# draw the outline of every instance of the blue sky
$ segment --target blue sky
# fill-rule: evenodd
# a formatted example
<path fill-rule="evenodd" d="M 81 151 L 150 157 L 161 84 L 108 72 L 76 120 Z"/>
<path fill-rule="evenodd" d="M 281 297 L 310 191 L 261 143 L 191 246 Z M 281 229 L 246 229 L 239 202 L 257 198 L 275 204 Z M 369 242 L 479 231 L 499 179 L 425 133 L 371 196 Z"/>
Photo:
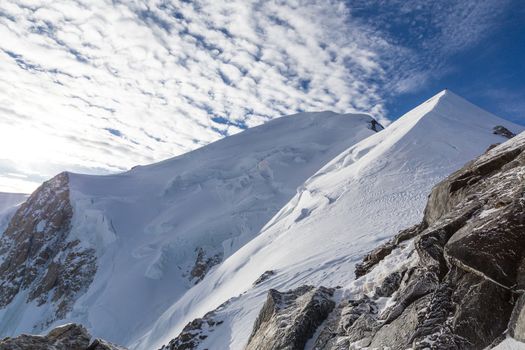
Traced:
<path fill-rule="evenodd" d="M 486 29 L 481 33 L 477 32 L 480 36 L 469 45 L 441 58 L 445 69 L 439 71 L 422 85 L 420 89 L 392 98 L 386 103 L 389 118 L 393 118 L 409 110 L 427 96 L 431 95 L 436 91 L 446 87 L 485 109 L 506 119 L 525 125 L 525 6 L 523 2 L 517 1 L 495 3 L 496 12 L 494 18 L 487 20 Z"/>
<path fill-rule="evenodd" d="M 444 88 L 448 88 L 486 109 L 508 119 L 524 123 L 525 8 L 520 0 L 472 0 L 431 2 L 427 0 L 274 0 L 185 1 L 169 0 L 54 0 L 3 0 L 0 6 L 0 191 L 31 191 L 42 181 L 63 170 L 101 174 L 125 170 L 137 164 L 146 164 L 180 154 L 277 117 L 301 111 L 367 112 L 386 124 Z"/>

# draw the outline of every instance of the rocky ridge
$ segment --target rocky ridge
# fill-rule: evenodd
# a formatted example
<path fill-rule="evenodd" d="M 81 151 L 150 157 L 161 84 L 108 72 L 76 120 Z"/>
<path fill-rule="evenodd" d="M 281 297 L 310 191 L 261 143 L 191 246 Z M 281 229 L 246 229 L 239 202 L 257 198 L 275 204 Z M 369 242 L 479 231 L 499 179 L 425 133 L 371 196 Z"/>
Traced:
<path fill-rule="evenodd" d="M 357 349 L 361 348 L 418 349 L 478 349 L 495 346 L 508 336 L 520 341 L 525 340 L 525 135 L 524 133 L 488 151 L 434 187 L 429 197 L 422 223 L 400 232 L 397 236 L 368 254 L 356 268 L 356 281 L 348 291 L 339 291 L 335 310 L 318 321 L 324 322 L 312 341 L 314 349 Z M 281 333 L 264 336 L 264 343 L 279 343 L 278 349 L 300 349 L 292 342 L 281 343 L 287 338 Z M 386 274 L 384 270 L 388 260 L 404 255 L 404 262 Z M 277 322 L 278 316 L 267 317 L 267 304 L 260 311 L 259 319 L 264 318 L 269 322 Z M 251 339 L 267 333 L 257 320 Z M 291 333 L 302 328 L 301 323 L 294 323 L 286 330 Z M 298 307 L 288 312 L 305 312 L 304 308 Z"/>
<path fill-rule="evenodd" d="M 218 313 L 227 306 L 230 301 L 226 301 L 214 310 L 207 313 L 201 318 L 195 319 L 187 324 L 179 335 L 168 343 L 160 348 L 159 350 L 189 350 L 198 348 L 202 341 L 206 339 L 212 331 L 213 333 L 217 327 L 223 324 L 223 321 Z"/>
<path fill-rule="evenodd" d="M 61 173 L 38 188 L 15 213 L 0 240 L 0 308 L 5 308 L 18 296 L 24 296 L 28 303 L 35 302 L 37 306 L 50 303 L 52 307 L 52 313 L 39 327 L 35 326 L 35 331 L 39 331 L 58 319 L 63 319 L 70 310 L 73 303 L 92 281 L 96 270 L 96 259 L 94 250 L 82 246 L 79 240 L 68 240 L 73 212 L 69 198 L 68 173 Z"/>
<path fill-rule="evenodd" d="M 244 338 L 230 344 L 230 348 L 277 349 L 302 349 L 308 341 L 308 348 L 328 349 L 368 347 L 421 348 L 477 348 L 483 344 L 493 345 L 509 334 L 519 340 L 525 328 L 521 282 L 523 267 L 521 253 L 522 207 L 515 189 L 516 170 L 518 181 L 524 182 L 519 172 L 523 165 L 518 148 L 522 138 L 518 137 L 504 146 L 492 145 L 482 163 L 474 162 L 434 188 L 422 223 L 401 232 L 393 239 L 372 252 L 357 266 L 355 275 L 359 278 L 353 286 L 345 285 L 353 276 L 347 269 L 336 284 L 313 279 L 286 286 L 292 288 L 304 283 L 308 285 L 284 292 L 271 289 L 249 339 L 252 317 L 243 329 Z M 73 213 L 72 202 L 77 212 L 86 211 L 86 218 L 105 224 L 104 200 L 94 200 L 78 189 L 86 189 L 85 179 L 64 173 L 44 184 L 15 215 L 0 244 L 0 268 L 4 273 L 0 279 L 1 294 L 6 300 L 0 307 L 0 315 L 8 325 L 22 303 L 30 305 L 19 314 L 32 315 L 34 310 L 46 310 L 45 315 L 26 329 L 38 331 L 56 324 L 72 310 L 74 303 L 92 282 L 97 266 L 96 254 L 89 239 L 81 242 L 76 239 L 97 230 L 86 224 L 83 232 L 72 230 Z M 168 344 L 168 349 L 191 349 L 207 347 L 225 334 L 231 324 L 225 316 L 231 309 L 221 311 L 221 307 L 189 323 L 178 337 Z M 138 259 L 150 255 L 155 257 L 154 262 L 139 276 L 151 279 L 150 285 L 166 279 L 174 262 L 177 244 L 155 245 L 148 241 L 147 249 L 133 250 L 133 258 Z M 225 256 L 199 241 L 187 265 L 177 266 L 186 283 L 198 284 Z M 285 280 L 282 267 L 267 266 L 244 279 L 261 274 L 248 291 L 261 287 L 262 297 L 270 286 L 286 289 L 278 280 Z M 478 322 L 476 304 L 486 300 L 495 301 L 484 312 L 496 314 L 493 328 Z M 260 175 L 267 180 L 273 176 L 265 160 L 256 165 Z M 507 128 L 498 126 L 493 129 L 494 134 L 510 138 L 514 136 Z M 294 222 L 303 221 L 313 212 L 307 208 L 302 208 Z M 345 286 L 332 289 L 311 286 L 312 281 Z M 407 259 L 394 267 L 385 263 L 401 255 Z M 93 333 L 99 334 L 110 323 L 101 319 Z M 118 296 L 104 306 L 111 307 L 120 301 Z M 474 295 L 470 305 L 461 297 Z M 509 230 L 495 225 L 495 221 L 510 226 Z M 161 231 L 149 227 L 147 232 L 157 234 Z M 115 242 L 110 234 L 104 243 Z M 100 193 L 106 194 L 107 188 L 101 186 Z M 123 344 L 134 344 L 124 337 Z M 110 231 L 116 233 L 109 218 Z M 143 297 L 143 293 L 134 290 L 136 295 Z M 348 255 L 348 248 L 339 250 Z M 508 177 L 497 177 L 506 172 Z"/>
<path fill-rule="evenodd" d="M 196 248 L 196 254 L 197 254 L 194 266 L 192 268 L 189 274 L 189 280 L 196 284 L 201 281 L 212 267 L 222 262 L 223 258 L 222 252 L 217 253 L 209 257 L 207 253 L 202 247 Z"/>
<path fill-rule="evenodd" d="M 247 350 L 297 349 L 303 349 L 307 341 L 314 333 L 317 328 L 334 308 L 335 304 L 331 299 L 335 290 L 322 287 L 302 286 L 296 289 L 285 292 L 280 292 L 271 288 L 268 294 L 267 299 L 254 325 L 254 329 L 246 347 Z"/>
<path fill-rule="evenodd" d="M 124 348 L 113 344 L 100 339 L 96 339 L 90 342 L 91 337 L 87 331 L 83 326 L 76 324 L 66 324 L 55 328 L 46 335 L 42 336 L 36 335 L 29 335 L 23 334 L 14 338 L 8 337 L 0 340 L 0 350 L 88 350 L 127 350 Z"/>

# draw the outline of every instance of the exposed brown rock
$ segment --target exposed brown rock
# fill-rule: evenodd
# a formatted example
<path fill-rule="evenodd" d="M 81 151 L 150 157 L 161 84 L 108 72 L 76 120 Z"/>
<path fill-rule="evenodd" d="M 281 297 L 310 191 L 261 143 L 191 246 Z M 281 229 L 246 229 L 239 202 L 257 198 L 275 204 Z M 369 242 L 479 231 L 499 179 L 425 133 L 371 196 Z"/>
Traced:
<path fill-rule="evenodd" d="M 11 338 L 10 337 L 0 340 L 0 350 L 126 350 L 125 348 L 110 343 L 100 339 L 97 339 L 90 344 L 90 340 L 91 336 L 83 326 L 76 324 L 67 324 L 62 326 L 54 328 L 45 336 L 23 334 L 17 337 Z"/>
<path fill-rule="evenodd" d="M 24 334 L 14 338 L 6 338 L 0 341 L 0 350 L 80 350 L 84 350 L 89 346 L 90 336 L 84 327 L 74 324 L 68 324 L 54 329 L 45 336 L 28 335 Z"/>
<path fill-rule="evenodd" d="M 12 218 L 0 241 L 0 255 L 3 259 L 0 268 L 0 308 L 8 306 L 18 293 L 27 290 L 27 302 L 36 300 L 38 305 L 51 302 L 54 315 L 40 326 L 44 328 L 48 323 L 64 318 L 76 299 L 92 282 L 96 269 L 96 259 L 94 250 L 80 247 L 78 240 L 68 241 L 73 211 L 69 198 L 68 173 L 61 173 L 38 188 L 17 211 Z"/>
<path fill-rule="evenodd" d="M 218 253 L 208 257 L 206 251 L 202 248 L 196 249 L 197 255 L 195 263 L 190 273 L 191 279 L 196 283 L 200 282 L 205 276 L 212 267 L 218 264 L 222 261 L 222 253 Z"/>

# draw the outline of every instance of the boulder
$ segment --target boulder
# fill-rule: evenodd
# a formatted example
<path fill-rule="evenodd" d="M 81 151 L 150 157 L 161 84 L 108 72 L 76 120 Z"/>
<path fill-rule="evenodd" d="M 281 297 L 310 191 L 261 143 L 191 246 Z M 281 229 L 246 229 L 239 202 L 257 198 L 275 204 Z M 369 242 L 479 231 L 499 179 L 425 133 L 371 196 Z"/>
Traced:
<path fill-rule="evenodd" d="M 271 350 L 275 349 L 290 350 L 302 350 L 308 340 L 313 335 L 317 328 L 328 316 L 336 304 L 331 300 L 334 290 L 322 287 L 302 286 L 296 289 L 285 292 L 270 289 L 266 300 L 254 325 L 253 330 L 245 350 Z"/>

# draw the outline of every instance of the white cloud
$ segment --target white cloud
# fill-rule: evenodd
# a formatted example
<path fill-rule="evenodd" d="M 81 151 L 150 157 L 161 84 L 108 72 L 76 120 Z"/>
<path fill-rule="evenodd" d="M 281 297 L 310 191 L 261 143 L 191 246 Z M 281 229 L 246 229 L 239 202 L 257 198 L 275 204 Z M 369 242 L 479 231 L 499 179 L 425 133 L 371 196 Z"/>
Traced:
<path fill-rule="evenodd" d="M 303 110 L 368 111 L 384 121 L 385 86 L 401 91 L 426 78 L 417 62 L 422 56 L 410 46 L 394 41 L 386 29 L 355 14 L 361 1 L 346 3 L 334 0 L 272 1 L 239 0 L 221 1 L 204 0 L 192 2 L 155 0 L 135 1 L 88 0 L 66 1 L 45 1 L 5 0 L 0 3 L 0 139 L 0 160 L 17 165 L 8 172 L 0 172 L 0 190 L 30 191 L 41 180 L 63 169 L 98 173 L 124 170 L 136 164 L 148 163 L 176 155 L 270 119 Z M 485 30 L 479 18 L 487 20 L 490 7 L 488 1 L 485 7 L 462 7 L 460 11 L 443 11 L 444 21 L 430 21 L 440 34 L 430 39 L 449 43 L 452 51 L 475 40 L 474 36 Z M 466 21 L 471 27 L 470 33 L 457 32 L 453 21 Z M 381 11 L 374 15 L 379 19 L 385 16 Z M 387 5 L 379 0 L 379 7 Z"/>

